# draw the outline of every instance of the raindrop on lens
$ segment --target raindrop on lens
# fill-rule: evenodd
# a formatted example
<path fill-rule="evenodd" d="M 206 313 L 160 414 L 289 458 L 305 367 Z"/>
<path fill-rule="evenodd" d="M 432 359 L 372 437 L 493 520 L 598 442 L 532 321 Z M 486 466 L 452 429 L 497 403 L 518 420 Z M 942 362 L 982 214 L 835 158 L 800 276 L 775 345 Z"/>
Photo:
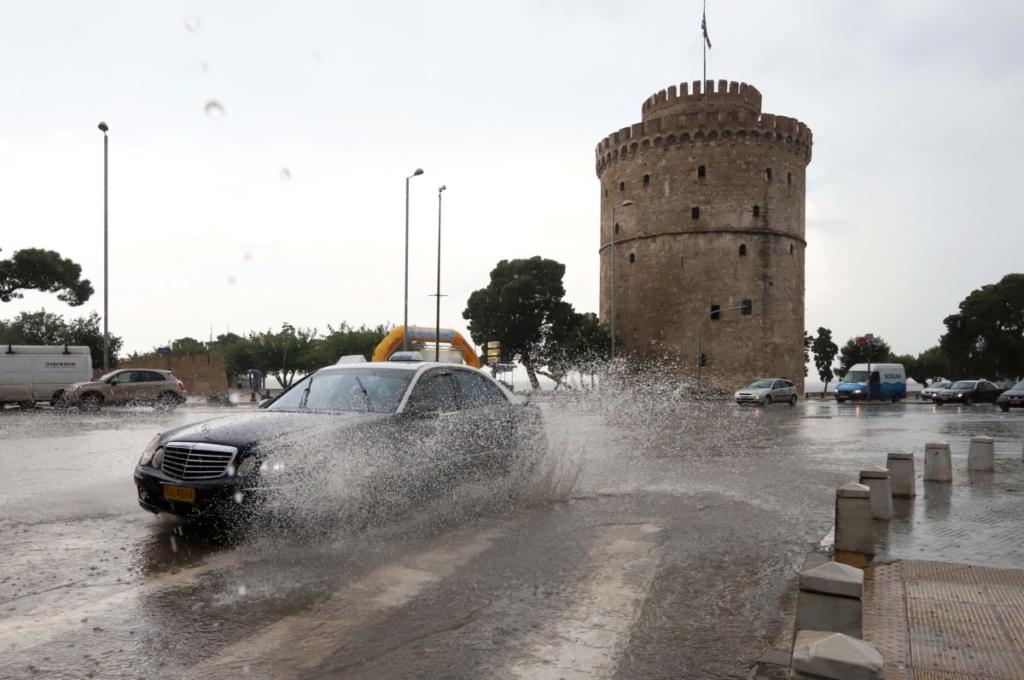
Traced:
<path fill-rule="evenodd" d="M 239 585 L 238 588 L 238 592 L 239 596 L 245 596 L 247 591 L 247 589 L 245 585 Z"/>
<path fill-rule="evenodd" d="M 225 111 L 222 105 L 215 99 L 209 99 L 204 106 L 204 110 L 207 115 L 213 117 L 219 117 L 225 115 Z"/>
<path fill-rule="evenodd" d="M 184 24 L 187 31 L 191 33 L 196 33 L 201 29 L 202 25 L 201 20 L 196 16 L 191 16 L 186 18 Z"/>
<path fill-rule="evenodd" d="M 233 498 L 236 503 L 241 504 L 243 500 L 243 492 L 239 491 L 235 493 Z"/>
<path fill-rule="evenodd" d="M 281 181 L 288 183 L 291 179 L 291 173 L 289 168 L 286 167 L 281 169 L 279 174 Z"/>

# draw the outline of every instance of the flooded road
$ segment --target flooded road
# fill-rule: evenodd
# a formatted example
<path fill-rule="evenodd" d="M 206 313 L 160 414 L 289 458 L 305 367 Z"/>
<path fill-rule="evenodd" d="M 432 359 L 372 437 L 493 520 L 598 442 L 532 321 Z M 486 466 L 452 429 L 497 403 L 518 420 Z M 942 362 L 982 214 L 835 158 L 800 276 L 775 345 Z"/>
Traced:
<path fill-rule="evenodd" d="M 948 439 L 959 452 L 975 433 L 996 436 L 998 452 L 1019 447 L 1024 435 L 1024 413 L 1003 414 L 988 406 L 941 408 L 912 404 L 861 407 L 814 402 L 763 409 L 738 408 L 729 403 L 671 402 L 633 396 L 544 399 L 549 444 L 544 464 L 526 492 L 511 500 L 499 482 L 474 481 L 370 526 L 354 528 L 319 518 L 308 530 L 262 526 L 230 535 L 142 511 L 138 506 L 131 474 L 142 449 L 156 432 L 229 411 L 183 408 L 172 414 L 125 410 L 90 414 L 9 410 L 0 414 L 0 677 L 95 678 L 741 678 L 776 636 L 799 563 L 831 528 L 833 488 L 866 467 L 881 466 L 888 450 L 920 451 L 928 439 Z"/>

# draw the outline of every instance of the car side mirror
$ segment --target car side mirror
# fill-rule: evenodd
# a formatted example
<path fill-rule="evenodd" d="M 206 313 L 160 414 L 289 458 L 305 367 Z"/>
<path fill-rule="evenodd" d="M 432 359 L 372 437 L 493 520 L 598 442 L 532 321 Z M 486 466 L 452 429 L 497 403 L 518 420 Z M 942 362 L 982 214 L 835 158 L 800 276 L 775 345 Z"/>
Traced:
<path fill-rule="evenodd" d="M 263 399 L 259 401 L 257 407 L 261 409 L 266 408 L 276 400 L 273 398 L 268 398 Z"/>

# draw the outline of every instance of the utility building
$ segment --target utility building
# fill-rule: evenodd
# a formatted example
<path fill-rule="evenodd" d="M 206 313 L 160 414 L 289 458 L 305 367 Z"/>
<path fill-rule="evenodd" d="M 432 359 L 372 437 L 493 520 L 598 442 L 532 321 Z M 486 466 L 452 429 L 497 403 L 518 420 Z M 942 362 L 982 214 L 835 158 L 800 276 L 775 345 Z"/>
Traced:
<path fill-rule="evenodd" d="M 711 80 L 673 86 L 650 97 L 642 104 L 642 121 L 603 138 L 596 148 L 596 171 L 601 183 L 600 290 L 602 320 L 613 321 L 620 344 L 617 352 L 632 361 L 667 365 L 674 373 L 696 378 L 699 363 L 703 386 L 734 390 L 755 377 L 785 377 L 804 389 L 805 169 L 811 158 L 812 132 L 798 119 L 761 113 L 761 93 L 750 84 Z"/>

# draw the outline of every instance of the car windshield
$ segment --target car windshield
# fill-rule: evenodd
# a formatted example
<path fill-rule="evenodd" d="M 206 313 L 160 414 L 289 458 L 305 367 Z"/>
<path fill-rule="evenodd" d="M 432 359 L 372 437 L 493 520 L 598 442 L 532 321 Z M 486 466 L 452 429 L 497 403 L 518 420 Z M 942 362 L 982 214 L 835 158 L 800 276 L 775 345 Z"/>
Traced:
<path fill-rule="evenodd" d="M 868 371 L 850 371 L 843 377 L 843 382 L 848 383 L 862 383 L 867 382 L 869 375 Z"/>
<path fill-rule="evenodd" d="M 951 386 L 951 389 L 960 390 L 973 389 L 976 384 L 974 381 L 958 381 Z"/>
<path fill-rule="evenodd" d="M 394 413 L 410 382 L 414 371 L 360 368 L 356 369 L 326 370 L 318 371 L 299 382 L 269 406 L 267 410 L 284 411 L 350 411 L 384 413 Z"/>
<path fill-rule="evenodd" d="M 1016 383 L 1011 389 L 1015 391 L 1024 391 L 1024 381 L 1023 381 Z"/>
<path fill-rule="evenodd" d="M 950 382 L 937 382 L 939 383 L 933 383 L 928 389 L 944 389 L 950 386 Z"/>
<path fill-rule="evenodd" d="M 748 386 L 749 389 L 760 389 L 771 388 L 774 381 L 765 379 L 755 381 Z"/>

